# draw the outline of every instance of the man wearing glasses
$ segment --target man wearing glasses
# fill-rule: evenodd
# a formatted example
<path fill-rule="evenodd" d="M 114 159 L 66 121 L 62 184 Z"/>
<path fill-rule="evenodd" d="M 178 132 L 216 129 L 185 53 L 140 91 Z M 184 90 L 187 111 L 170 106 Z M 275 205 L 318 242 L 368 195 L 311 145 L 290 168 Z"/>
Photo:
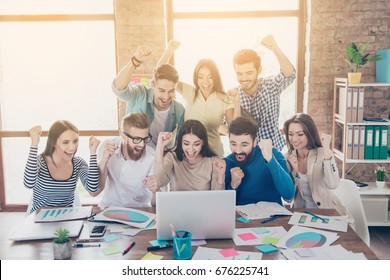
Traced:
<path fill-rule="evenodd" d="M 147 115 L 150 125 L 149 131 L 153 138 L 148 144 L 155 148 L 159 133 L 163 131 L 168 132 L 172 132 L 176 128 L 180 128 L 183 122 L 184 114 L 184 106 L 175 100 L 174 100 L 176 88 L 179 77 L 177 70 L 170 64 L 161 64 L 154 70 L 153 77 L 150 83 L 150 87 L 139 83 L 135 84 L 131 83 L 134 72 L 136 68 L 141 66 L 142 63 L 152 56 L 152 50 L 147 46 L 142 45 L 138 47 L 128 64 L 123 67 L 114 80 L 112 85 L 112 89 L 116 96 L 122 101 L 126 102 L 126 114 L 133 112 L 142 112 Z"/>
<path fill-rule="evenodd" d="M 143 113 L 132 113 L 125 116 L 121 121 L 120 136 L 112 139 L 106 140 L 100 147 L 98 152 L 99 170 L 100 174 L 98 191 L 94 193 L 94 197 L 104 190 L 104 194 L 99 206 L 103 208 L 108 206 L 127 207 L 149 207 L 155 204 L 155 192 L 158 190 L 156 178 L 153 174 L 153 166 L 155 158 L 155 153 L 154 149 L 147 145 L 152 139 L 148 129 L 149 123 L 147 116 Z"/>

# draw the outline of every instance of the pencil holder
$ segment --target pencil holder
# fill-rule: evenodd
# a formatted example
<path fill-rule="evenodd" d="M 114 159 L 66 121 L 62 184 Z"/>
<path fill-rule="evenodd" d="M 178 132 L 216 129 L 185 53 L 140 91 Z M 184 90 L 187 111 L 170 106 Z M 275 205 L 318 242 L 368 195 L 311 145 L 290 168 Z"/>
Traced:
<path fill-rule="evenodd" d="M 186 260 L 191 258 L 192 256 L 192 246 L 191 242 L 192 240 L 192 236 L 191 232 L 180 230 L 181 231 L 176 231 L 176 235 L 173 239 L 173 258 L 177 260 Z"/>

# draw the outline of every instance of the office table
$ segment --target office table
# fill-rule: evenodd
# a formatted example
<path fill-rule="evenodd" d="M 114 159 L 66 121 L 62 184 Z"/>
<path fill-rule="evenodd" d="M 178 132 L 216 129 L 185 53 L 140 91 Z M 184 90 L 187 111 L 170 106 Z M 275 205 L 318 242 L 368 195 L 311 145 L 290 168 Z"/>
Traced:
<path fill-rule="evenodd" d="M 78 260 L 97 260 L 101 259 L 112 260 L 140 260 L 147 252 L 146 248 L 151 246 L 149 240 L 156 240 L 156 230 L 144 230 L 133 237 L 122 235 L 118 235 L 122 238 L 111 243 L 101 242 L 101 247 L 72 248 L 72 255 L 71 259 Z M 0 259 L 5 260 L 14 260 L 53 259 L 53 245 L 52 240 L 28 241 L 23 241 L 13 242 L 9 238 L 15 227 L 24 219 L 25 213 L 5 212 L 0 212 L 0 252 Z M 331 245 L 341 244 L 346 249 L 355 252 L 363 252 L 367 259 L 378 259 L 374 253 L 357 235 L 349 226 L 347 232 L 337 232 L 340 238 Z M 254 220 L 248 223 L 242 223 L 236 220 L 236 228 L 266 227 L 283 226 L 287 231 L 293 226 L 288 224 L 289 216 L 284 216 L 262 225 L 259 220 Z M 237 250 L 244 251 L 260 252 L 253 246 L 236 246 L 233 240 L 206 240 L 208 245 L 201 245 L 212 248 L 224 249 L 233 247 Z M 107 247 L 118 246 L 122 251 L 134 240 L 137 245 L 133 248 L 124 256 L 120 253 L 107 256 L 103 254 L 102 249 Z M 285 257 L 279 251 L 273 253 L 263 254 L 263 260 L 285 260 Z M 333 216 L 338 215 L 336 210 L 332 209 L 310 209 L 311 212 L 321 215 Z M 168 248 L 152 252 L 158 255 L 164 256 L 163 260 L 167 260 L 172 259 L 172 248 Z M 147 212 L 154 213 L 155 208 L 136 208 Z M 293 209 L 293 211 L 303 212 L 303 209 Z M 193 253 L 195 253 L 197 247 L 193 245 Z M 73 238 L 73 243 L 77 238 Z"/>

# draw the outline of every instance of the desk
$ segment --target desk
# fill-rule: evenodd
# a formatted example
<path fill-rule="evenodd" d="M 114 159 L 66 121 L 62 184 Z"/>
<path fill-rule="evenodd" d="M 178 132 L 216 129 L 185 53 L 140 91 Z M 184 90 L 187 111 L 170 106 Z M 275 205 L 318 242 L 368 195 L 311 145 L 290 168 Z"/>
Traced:
<path fill-rule="evenodd" d="M 72 259 L 79 260 L 96 260 L 100 259 L 115 260 L 140 260 L 147 252 L 146 248 L 150 246 L 149 240 L 156 240 L 156 230 L 145 230 L 133 237 L 121 235 L 121 239 L 111 243 L 102 242 L 102 247 L 76 248 L 72 248 Z M 15 242 L 8 239 L 14 229 L 24 218 L 25 213 L 0 212 L 0 250 L 0 259 L 7 260 L 53 259 L 53 246 L 51 240 Z M 349 226 L 347 232 L 338 232 L 340 238 L 331 245 L 340 244 L 346 249 L 355 252 L 363 252 L 367 259 L 378 259 L 372 250 L 364 244 L 352 229 Z M 255 220 L 245 224 L 240 222 L 236 221 L 236 228 L 271 226 L 283 226 L 287 231 L 292 227 L 287 223 L 290 218 L 286 215 L 266 224 L 260 224 L 259 220 Z M 259 252 L 254 246 L 235 246 L 234 240 L 207 240 L 207 247 L 221 249 L 235 247 L 237 250 Z M 109 256 L 105 256 L 102 251 L 103 248 L 116 245 L 122 250 L 126 248 L 132 241 L 136 241 L 136 246 L 129 251 L 126 255 L 116 254 Z M 310 209 L 311 212 L 321 215 L 337 215 L 337 211 L 333 209 Z M 163 260 L 167 260 L 172 259 L 172 248 L 169 248 L 153 252 L 156 254 L 164 256 Z M 284 256 L 279 252 L 262 255 L 264 260 L 276 260 L 280 259 L 285 260 Z M 155 208 L 138 208 L 148 212 L 154 213 Z M 302 213 L 304 209 L 293 209 Z M 193 254 L 198 247 L 193 246 Z"/>

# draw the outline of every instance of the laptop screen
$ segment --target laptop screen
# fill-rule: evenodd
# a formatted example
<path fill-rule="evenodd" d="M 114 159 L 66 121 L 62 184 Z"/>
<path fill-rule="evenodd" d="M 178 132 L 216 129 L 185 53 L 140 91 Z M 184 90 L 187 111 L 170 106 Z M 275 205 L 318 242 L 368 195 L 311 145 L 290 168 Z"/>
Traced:
<path fill-rule="evenodd" d="M 172 224 L 176 231 L 181 230 L 191 231 L 193 239 L 223 239 L 232 238 L 235 230 L 235 210 L 236 192 L 233 190 L 216 190 L 214 191 L 191 191 L 159 192 L 156 193 L 156 205 L 157 237 L 158 240 L 172 240 L 172 234 L 170 225 Z"/>

